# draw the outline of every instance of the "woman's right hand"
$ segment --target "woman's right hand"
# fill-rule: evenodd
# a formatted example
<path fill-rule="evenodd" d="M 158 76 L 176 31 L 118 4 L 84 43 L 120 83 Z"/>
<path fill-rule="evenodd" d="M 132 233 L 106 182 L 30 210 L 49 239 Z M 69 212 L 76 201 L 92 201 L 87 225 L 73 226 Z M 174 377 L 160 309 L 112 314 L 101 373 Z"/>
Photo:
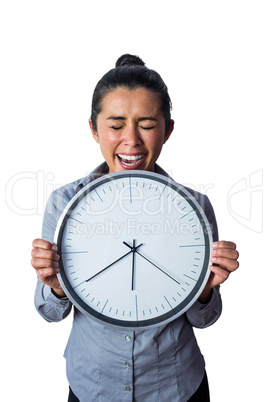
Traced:
<path fill-rule="evenodd" d="M 39 279 L 42 283 L 51 287 L 54 294 L 59 297 L 64 297 L 66 296 L 58 280 L 57 275 L 59 272 L 58 264 L 59 256 L 57 253 L 57 246 L 54 244 L 44 240 L 40 239 L 35 239 L 32 244 L 33 248 L 31 253 L 32 257 L 31 263 L 36 272 Z"/>

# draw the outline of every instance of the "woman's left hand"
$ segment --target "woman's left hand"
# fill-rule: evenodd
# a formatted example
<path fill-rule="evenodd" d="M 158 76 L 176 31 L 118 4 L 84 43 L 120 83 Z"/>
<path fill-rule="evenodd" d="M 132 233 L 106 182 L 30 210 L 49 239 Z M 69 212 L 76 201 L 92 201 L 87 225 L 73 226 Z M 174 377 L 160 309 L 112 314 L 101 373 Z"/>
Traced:
<path fill-rule="evenodd" d="M 213 265 L 210 266 L 211 274 L 204 290 L 199 298 L 200 303 L 205 303 L 209 301 L 211 294 L 212 288 L 216 286 L 221 284 L 227 280 L 230 274 L 236 270 L 239 266 L 238 258 L 239 254 L 236 248 L 236 244 L 232 242 L 228 241 L 219 241 L 212 244 L 212 248 L 211 261 Z"/>

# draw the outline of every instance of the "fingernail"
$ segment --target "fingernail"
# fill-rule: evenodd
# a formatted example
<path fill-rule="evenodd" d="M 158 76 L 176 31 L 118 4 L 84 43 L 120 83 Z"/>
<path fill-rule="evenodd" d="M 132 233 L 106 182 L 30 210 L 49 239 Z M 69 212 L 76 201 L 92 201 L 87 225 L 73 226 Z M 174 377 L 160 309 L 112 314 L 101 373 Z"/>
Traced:
<path fill-rule="evenodd" d="M 52 250 L 57 251 L 58 249 L 57 245 L 55 244 L 52 246 Z"/>
<path fill-rule="evenodd" d="M 217 242 L 213 242 L 215 243 L 212 243 L 212 248 L 216 248 L 218 246 Z"/>
<path fill-rule="evenodd" d="M 211 260 L 213 262 L 215 262 L 217 259 L 218 258 L 212 257 Z"/>

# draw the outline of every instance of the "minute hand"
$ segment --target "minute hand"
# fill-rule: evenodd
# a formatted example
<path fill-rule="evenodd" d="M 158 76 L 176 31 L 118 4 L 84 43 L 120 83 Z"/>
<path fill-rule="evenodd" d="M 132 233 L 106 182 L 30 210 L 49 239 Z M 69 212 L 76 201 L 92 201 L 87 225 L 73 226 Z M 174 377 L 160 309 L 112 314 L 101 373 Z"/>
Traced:
<path fill-rule="evenodd" d="M 112 266 L 128 255 L 132 253 L 132 251 L 129 251 L 129 252 L 125 254 L 119 258 L 115 261 L 110 264 L 94 275 L 86 280 L 85 282 L 87 282 L 94 278 Z"/>
<path fill-rule="evenodd" d="M 143 255 L 138 251 L 136 251 L 137 253 L 138 254 L 147 261 L 163 273 L 171 279 L 180 285 L 180 282 L 179 282 L 174 278 L 166 272 L 151 261 L 146 257 Z"/>

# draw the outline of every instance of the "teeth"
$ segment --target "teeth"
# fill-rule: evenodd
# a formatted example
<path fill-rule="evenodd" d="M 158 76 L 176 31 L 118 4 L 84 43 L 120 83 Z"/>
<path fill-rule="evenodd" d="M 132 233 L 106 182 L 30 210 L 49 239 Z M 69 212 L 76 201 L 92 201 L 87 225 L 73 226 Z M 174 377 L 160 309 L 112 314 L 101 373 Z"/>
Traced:
<path fill-rule="evenodd" d="M 142 153 L 141 155 L 130 155 L 118 154 L 118 156 L 122 159 L 130 161 L 136 161 L 143 158 L 143 157 Z"/>

